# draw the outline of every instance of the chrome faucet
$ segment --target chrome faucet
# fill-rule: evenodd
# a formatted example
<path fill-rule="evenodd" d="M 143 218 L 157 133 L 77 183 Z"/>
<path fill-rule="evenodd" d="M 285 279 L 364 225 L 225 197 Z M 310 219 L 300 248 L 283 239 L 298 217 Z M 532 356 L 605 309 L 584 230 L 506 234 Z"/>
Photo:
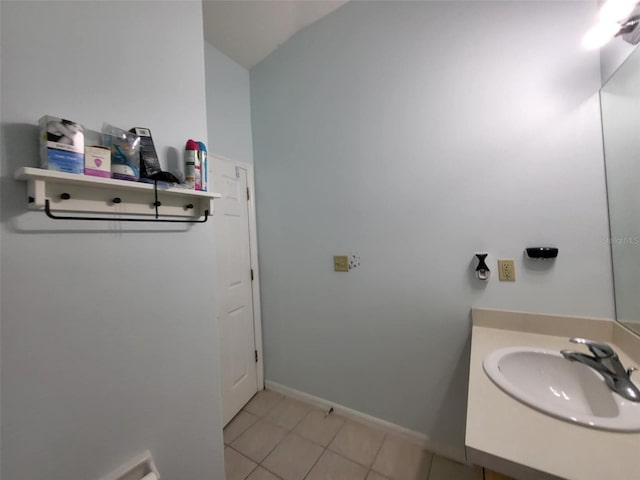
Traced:
<path fill-rule="evenodd" d="M 612 390 L 628 400 L 635 402 L 640 402 L 640 391 L 631 380 L 630 377 L 633 371 L 638 370 L 635 367 L 625 370 L 616 353 L 609 345 L 591 340 L 580 338 L 571 338 L 570 342 L 578 344 L 586 345 L 592 355 L 588 355 L 583 353 L 567 350 L 561 350 L 563 357 L 571 361 L 576 361 L 588 366 L 595 370 L 602 375 L 606 383 Z"/>

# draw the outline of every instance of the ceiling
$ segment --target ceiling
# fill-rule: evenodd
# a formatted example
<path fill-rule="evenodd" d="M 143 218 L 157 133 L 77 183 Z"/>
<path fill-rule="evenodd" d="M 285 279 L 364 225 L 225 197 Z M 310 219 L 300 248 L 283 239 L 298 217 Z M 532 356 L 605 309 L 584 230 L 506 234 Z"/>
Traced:
<path fill-rule="evenodd" d="M 207 0 L 203 2 L 204 34 L 205 40 L 236 62 L 249 69 L 258 63 L 301 29 L 313 23 L 344 4 L 347 0 Z"/>

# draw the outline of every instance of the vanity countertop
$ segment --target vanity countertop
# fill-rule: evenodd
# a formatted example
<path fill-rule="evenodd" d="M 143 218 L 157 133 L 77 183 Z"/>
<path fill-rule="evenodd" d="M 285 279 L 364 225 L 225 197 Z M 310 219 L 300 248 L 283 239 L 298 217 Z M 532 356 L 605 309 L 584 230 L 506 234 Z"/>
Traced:
<path fill-rule="evenodd" d="M 625 366 L 638 366 L 638 362 L 631 359 L 620 345 L 624 345 L 628 351 L 631 344 L 636 361 L 636 340 L 621 338 L 625 336 L 612 321 L 585 319 L 586 323 L 575 328 L 580 319 L 569 317 L 546 317 L 538 322 L 543 316 L 519 313 L 510 319 L 510 312 L 473 310 L 474 323 L 472 334 L 466 430 L 467 461 L 488 467 L 522 480 L 563 479 L 586 480 L 630 480 L 640 474 L 640 433 L 621 433 L 593 429 L 563 421 L 539 412 L 521 403 L 499 389 L 485 374 L 481 363 L 488 354 L 500 348 L 518 346 L 537 347 L 558 350 L 576 347 L 568 342 L 569 336 L 580 336 L 606 342 L 613 346 Z M 532 333 L 543 328 L 545 324 L 552 326 L 553 334 Z M 529 331 L 508 330 L 520 326 Z M 557 327 L 564 320 L 564 328 Z M 569 335 L 565 328 L 574 332 Z M 619 343 L 613 341 L 620 338 Z"/>

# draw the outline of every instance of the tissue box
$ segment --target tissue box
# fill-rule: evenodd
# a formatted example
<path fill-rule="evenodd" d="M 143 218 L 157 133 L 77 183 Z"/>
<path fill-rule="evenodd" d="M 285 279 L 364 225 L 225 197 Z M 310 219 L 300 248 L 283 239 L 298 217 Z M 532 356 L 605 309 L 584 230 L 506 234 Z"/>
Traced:
<path fill-rule="evenodd" d="M 111 152 L 109 147 L 97 146 L 86 146 L 84 153 L 84 174 L 87 175 L 111 178 Z"/>
<path fill-rule="evenodd" d="M 39 120 L 40 132 L 41 167 L 46 169 L 69 173 L 84 174 L 84 127 L 80 124 L 68 120 L 46 115 Z"/>

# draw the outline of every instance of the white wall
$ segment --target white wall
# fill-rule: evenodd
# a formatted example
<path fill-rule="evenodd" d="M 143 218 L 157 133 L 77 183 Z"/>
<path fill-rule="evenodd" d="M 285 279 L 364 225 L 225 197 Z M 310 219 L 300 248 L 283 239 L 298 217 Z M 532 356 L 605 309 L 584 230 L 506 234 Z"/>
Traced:
<path fill-rule="evenodd" d="M 209 152 L 234 160 L 253 164 L 253 154 L 251 128 L 250 83 L 249 71 L 226 56 L 206 41 L 204 45 L 205 60 L 207 109 Z"/>
<path fill-rule="evenodd" d="M 600 55 L 602 84 L 606 83 L 620 66 L 635 49 L 638 45 L 632 45 L 619 38 L 615 38 L 612 42 L 601 48 Z"/>
<path fill-rule="evenodd" d="M 637 47 L 637 45 L 633 45 L 618 37 L 617 37 L 600 49 L 601 69 L 601 78 L 602 84 L 605 84 L 607 81 L 626 59 Z"/>
<path fill-rule="evenodd" d="M 5 480 L 67 479 L 98 479 L 143 450 L 151 449 L 163 479 L 224 479 L 217 340 L 213 301 L 214 261 L 214 237 L 211 223 L 184 228 L 121 225 L 111 222 L 103 225 L 49 220 L 40 212 L 26 212 L 26 185 L 11 178 L 17 167 L 38 165 L 38 118 L 46 113 L 82 122 L 88 128 L 99 129 L 104 119 L 120 127 L 143 126 L 151 129 L 164 164 L 177 161 L 188 137 L 207 139 L 202 18 L 200 2 L 1 2 L 2 212 L 2 474 Z"/>
<path fill-rule="evenodd" d="M 595 2 L 351 2 L 292 38 L 250 72 L 257 196 L 266 378 L 428 434 L 436 442 L 463 450 L 471 306 L 612 318 L 613 306 L 598 98 L 600 79 L 598 52 L 583 52 L 579 42 L 596 12 Z M 560 248 L 558 261 L 544 265 L 522 261 L 525 246 L 552 245 Z M 474 252 L 489 252 L 493 277 L 486 285 L 473 279 Z M 362 264 L 348 274 L 332 272 L 332 255 L 358 252 Z M 495 259 L 499 257 L 516 259 L 517 282 L 498 283 Z"/>

